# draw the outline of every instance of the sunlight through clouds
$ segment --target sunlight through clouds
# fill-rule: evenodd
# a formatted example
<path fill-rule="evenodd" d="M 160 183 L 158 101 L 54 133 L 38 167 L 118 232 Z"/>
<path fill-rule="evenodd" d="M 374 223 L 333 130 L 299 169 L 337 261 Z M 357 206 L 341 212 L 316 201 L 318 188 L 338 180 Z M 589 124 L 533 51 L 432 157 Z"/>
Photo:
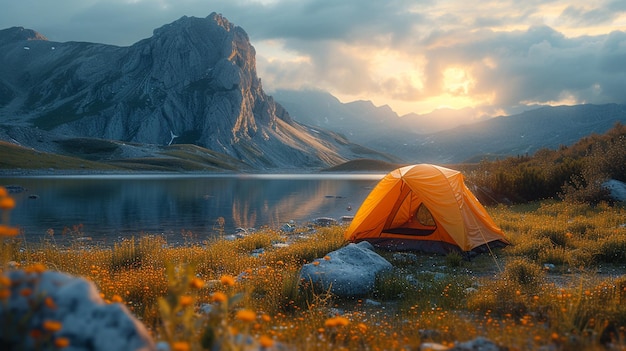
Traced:
<path fill-rule="evenodd" d="M 59 0 L 53 4 L 42 0 L 25 0 L 5 3 L 0 16 L 0 27 L 22 26 L 36 30 L 53 41 L 85 41 L 127 46 L 150 36 L 153 30 L 184 16 L 206 17 L 212 12 L 222 13 L 228 20 L 246 31 L 257 54 L 257 70 L 266 90 L 313 88 L 329 92 L 343 101 L 370 100 L 379 105 L 388 105 L 401 115 L 412 112 L 425 113 L 440 106 L 467 107 L 492 111 L 509 111 L 527 104 L 552 104 L 626 102 L 626 65 L 626 2 L 619 0 L 602 0 L 591 2 L 580 0 L 530 0 L 521 2 L 514 0 L 486 0 L 479 3 L 469 1 L 357 0 L 328 1 L 308 0 L 237 0 L 208 2 L 200 0 Z"/>

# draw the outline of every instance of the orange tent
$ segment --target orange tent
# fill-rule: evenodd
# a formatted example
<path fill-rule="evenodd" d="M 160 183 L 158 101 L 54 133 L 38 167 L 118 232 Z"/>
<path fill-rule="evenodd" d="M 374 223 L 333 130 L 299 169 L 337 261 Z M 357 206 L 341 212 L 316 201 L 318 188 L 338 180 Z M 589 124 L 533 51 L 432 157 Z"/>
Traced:
<path fill-rule="evenodd" d="M 395 250 L 414 250 L 427 252 L 446 253 L 453 251 L 481 251 L 490 247 L 509 245 L 502 231 L 494 222 L 485 209 L 467 187 L 462 174 L 458 171 L 428 164 L 419 164 L 399 168 L 386 175 L 375 187 L 361 205 L 345 234 L 346 239 L 352 242 L 367 241 L 378 247 Z"/>

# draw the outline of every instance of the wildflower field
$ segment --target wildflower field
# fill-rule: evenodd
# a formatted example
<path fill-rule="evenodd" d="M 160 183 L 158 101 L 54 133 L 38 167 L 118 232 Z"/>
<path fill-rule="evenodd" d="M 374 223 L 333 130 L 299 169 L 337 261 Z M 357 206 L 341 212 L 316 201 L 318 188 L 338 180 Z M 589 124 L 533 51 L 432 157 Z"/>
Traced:
<path fill-rule="evenodd" d="M 14 204 L 5 191 L 0 196 L 3 219 L 0 229 L 0 303 L 6 300 L 12 282 L 4 275 L 10 269 L 24 269 L 35 274 L 44 270 L 55 270 L 86 278 L 94 282 L 107 302 L 124 304 L 147 327 L 156 341 L 166 343 L 171 350 L 221 350 L 272 349 L 280 345 L 297 350 L 415 350 L 428 341 L 447 346 L 482 336 L 512 350 L 585 350 L 626 349 L 626 208 L 602 203 L 595 206 L 555 201 L 543 201 L 521 205 L 490 207 L 488 211 L 514 245 L 466 260 L 454 253 L 443 256 L 378 252 L 393 264 L 393 270 L 379 274 L 372 295 L 340 300 L 323 291 L 317 291 L 299 279 L 299 271 L 303 264 L 329 258 L 325 254 L 345 245 L 342 226 L 309 229 L 287 234 L 268 227 L 234 242 L 220 239 L 174 247 L 159 236 L 145 235 L 125 240 L 111 247 L 90 247 L 78 242 L 60 246 L 48 241 L 34 244 L 23 241 L 18 227 L 11 227 L 8 216 Z M 42 330 L 52 336 L 64 326 L 49 320 Z M 50 349 L 61 349 L 68 346 L 70 340 L 54 337 Z M 41 335 L 24 329 L 22 338 L 35 338 Z"/>

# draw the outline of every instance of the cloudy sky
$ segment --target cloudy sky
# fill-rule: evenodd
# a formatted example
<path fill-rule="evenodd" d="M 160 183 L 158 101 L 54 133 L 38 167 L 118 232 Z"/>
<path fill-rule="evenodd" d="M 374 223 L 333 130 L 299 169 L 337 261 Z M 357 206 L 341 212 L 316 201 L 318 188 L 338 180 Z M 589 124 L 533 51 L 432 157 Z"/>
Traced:
<path fill-rule="evenodd" d="M 527 105 L 626 102 L 626 0 L 524 0 L 483 0 L 479 2 L 463 0 L 115 0 L 0 0 L 0 28 L 19 26 L 34 29 L 53 41 L 85 41 L 127 46 L 152 35 L 152 30 L 184 16 L 206 17 L 212 12 L 218 12 L 247 32 L 257 52 L 257 68 L 265 90 L 312 88 L 328 91 L 343 101 L 370 100 L 377 105 L 389 105 L 400 115 L 411 112 L 424 113 L 443 107 L 457 108 L 472 107 L 489 115 L 505 114 L 517 111 Z"/>

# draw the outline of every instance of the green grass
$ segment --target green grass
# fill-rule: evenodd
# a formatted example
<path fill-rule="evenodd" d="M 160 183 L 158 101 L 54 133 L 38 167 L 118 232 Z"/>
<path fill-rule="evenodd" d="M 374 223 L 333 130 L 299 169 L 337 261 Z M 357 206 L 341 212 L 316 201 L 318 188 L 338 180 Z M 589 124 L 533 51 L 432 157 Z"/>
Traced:
<path fill-rule="evenodd" d="M 210 341 L 243 348 L 229 333 L 235 330 L 248 334 L 255 340 L 270 338 L 300 350 L 368 349 L 392 350 L 417 349 L 422 342 L 431 341 L 448 345 L 481 336 L 515 350 L 533 350 L 543 347 L 559 350 L 602 350 L 609 340 L 618 348 L 626 347 L 626 266 L 624 240 L 626 236 L 626 211 L 623 207 L 576 205 L 563 202 L 547 201 L 528 206 L 501 206 L 487 209 L 515 245 L 495 251 L 496 258 L 484 253 L 468 262 L 452 255 L 444 256 L 416 254 L 412 261 L 395 264 L 393 270 L 379 274 L 373 294 L 346 301 L 337 299 L 323 291 L 313 291 L 297 279 L 300 267 L 344 245 L 344 227 L 318 228 L 316 233 L 285 234 L 268 228 L 240 240 L 229 241 L 218 238 L 200 243 L 190 242 L 178 247 L 169 246 L 161 236 L 145 236 L 127 240 L 112 247 L 68 250 L 45 243 L 25 246 L 17 240 L 4 240 L 0 257 L 20 262 L 22 266 L 42 262 L 49 268 L 87 277 L 95 283 L 108 300 L 120 295 L 131 311 L 151 330 L 156 340 L 185 340 L 196 350 Z M 209 316 L 185 312 L 206 304 L 215 304 L 215 292 L 224 293 L 229 299 Z M 242 309 L 253 311 L 257 317 L 250 325 L 238 318 L 236 312 Z M 191 276 L 200 278 L 207 283 L 199 290 L 186 288 Z M 340 310 L 349 323 L 336 326 L 328 320 Z M 161 321 L 168 318 L 182 324 L 177 328 L 164 329 Z M 239 277 L 232 286 L 219 283 L 223 276 Z M 193 306 L 184 305 L 182 296 L 192 296 Z M 392 252 L 379 252 L 393 263 Z M 366 298 L 378 301 L 380 305 L 365 303 Z M 290 246 L 277 248 L 274 244 L 288 242 Z"/>
<path fill-rule="evenodd" d="M 61 170 L 126 171 L 146 171 L 177 172 L 202 171 L 216 172 L 231 171 L 240 171 L 249 168 L 245 164 L 229 156 L 211 151 L 194 145 L 178 145 L 156 148 L 154 157 L 131 158 L 112 158 L 120 146 L 119 142 L 94 138 L 74 138 L 58 142 L 68 155 L 47 153 L 19 146 L 8 142 L 0 141 L 0 152 L 3 156 L 0 160 L 0 169 L 15 170 L 46 170 L 50 169 Z"/>
<path fill-rule="evenodd" d="M 120 170 L 120 168 L 114 166 L 79 158 L 41 152 L 2 141 L 0 141 L 0 152 L 3 156 L 0 159 L 0 169 L 33 169 L 46 170 L 51 168 L 62 170 L 78 169 L 89 170 Z"/>

